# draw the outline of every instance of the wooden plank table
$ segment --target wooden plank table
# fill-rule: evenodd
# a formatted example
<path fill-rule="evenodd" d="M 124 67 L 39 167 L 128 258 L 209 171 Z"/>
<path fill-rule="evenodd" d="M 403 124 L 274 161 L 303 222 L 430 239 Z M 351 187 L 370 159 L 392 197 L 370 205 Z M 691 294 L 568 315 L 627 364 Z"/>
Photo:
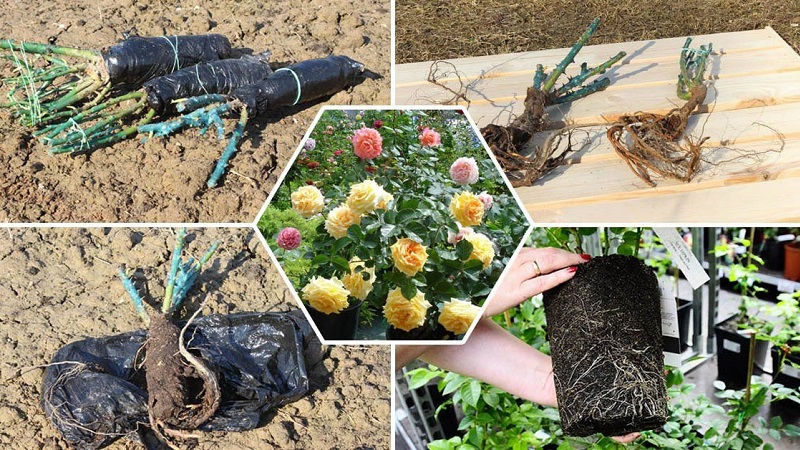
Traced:
<path fill-rule="evenodd" d="M 607 125 L 623 114 L 638 111 L 664 113 L 682 103 L 675 94 L 679 52 L 686 38 L 677 38 L 586 46 L 575 60 L 596 66 L 623 49 L 628 55 L 621 64 L 606 72 L 611 81 L 610 88 L 573 103 L 548 108 L 548 119 L 554 129 L 569 124 L 584 126 L 586 146 L 566 160 L 564 164 L 530 187 L 517 188 L 518 194 L 536 222 L 647 222 L 800 222 L 800 56 L 770 27 L 760 30 L 695 36 L 692 47 L 713 42 L 715 51 L 705 75 L 714 81 L 703 108 L 690 118 L 688 132 L 693 138 L 710 137 L 704 146 L 704 158 L 719 163 L 706 165 L 691 183 L 660 179 L 654 189 L 633 174 L 625 162 L 618 157 L 605 136 Z M 493 122 L 504 125 L 523 109 L 523 101 L 537 62 L 552 70 L 569 49 L 541 51 L 449 60 L 460 74 L 439 81 L 455 89 L 465 84 L 468 110 L 480 127 Z M 426 82 L 432 62 L 397 65 L 395 73 L 395 103 L 401 105 L 441 103 L 453 96 L 443 88 Z M 572 64 L 566 74 L 574 75 L 579 68 Z"/>

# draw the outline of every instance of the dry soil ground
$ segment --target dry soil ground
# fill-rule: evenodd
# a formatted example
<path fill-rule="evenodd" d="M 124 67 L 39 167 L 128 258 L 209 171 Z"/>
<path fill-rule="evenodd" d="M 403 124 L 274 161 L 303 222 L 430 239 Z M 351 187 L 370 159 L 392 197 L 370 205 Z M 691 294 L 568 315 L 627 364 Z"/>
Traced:
<path fill-rule="evenodd" d="M 206 191 L 206 180 L 223 147 L 210 133 L 202 137 L 196 129 L 167 139 L 153 139 L 144 144 L 135 138 L 85 156 L 49 156 L 45 147 L 30 137 L 30 131 L 4 114 L 0 119 L 0 165 L 5 171 L 0 186 L 0 222 L 252 222 L 286 163 L 311 123 L 320 106 L 314 103 L 254 119 L 221 187 Z M 98 49 L 116 43 L 124 32 L 133 30 L 141 36 L 217 33 L 227 36 L 235 48 L 258 52 L 269 49 L 275 62 L 288 63 L 335 54 L 351 56 L 385 78 L 370 81 L 335 95 L 325 104 L 384 104 L 389 102 L 390 60 L 390 4 L 388 0 L 285 0 L 278 2 L 219 0 L 146 1 L 104 0 L 89 2 L 81 0 L 36 1 L 7 0 L 0 9 L 0 38 L 46 42 L 53 39 L 59 45 Z M 9 74 L 9 64 L 0 64 L 0 73 Z"/>
<path fill-rule="evenodd" d="M 20 450 L 69 448 L 39 408 L 43 369 L 25 369 L 47 364 L 58 348 L 67 343 L 84 338 L 115 334 L 142 328 L 115 273 L 118 264 L 143 270 L 149 292 L 155 299 L 164 293 L 162 286 L 175 236 L 172 229 L 143 229 L 108 228 L 104 229 L 22 229 L 0 230 L 0 354 L 0 447 Z M 198 449 L 388 449 L 390 432 L 390 357 L 388 347 L 339 347 L 328 347 L 329 356 L 310 369 L 311 393 L 298 401 L 281 407 L 265 426 L 243 433 L 203 433 Z M 204 314 L 255 311 L 286 311 L 297 307 L 252 229 L 189 229 L 185 253 L 197 256 L 203 253 L 214 239 L 222 240 L 221 247 L 189 296 L 190 308 L 209 296 Z M 118 441 L 107 448 L 119 450 L 142 448 L 136 443 Z"/>
<path fill-rule="evenodd" d="M 397 0 L 396 11 L 397 63 L 537 50 L 572 46 L 594 17 L 602 18 L 602 26 L 591 39 L 592 44 L 609 43 L 757 29 L 771 26 L 796 49 L 800 51 L 800 3 L 796 0 L 759 0 L 744 2 L 736 0 L 699 0 L 687 2 L 670 0 L 535 0 L 480 0 Z"/>

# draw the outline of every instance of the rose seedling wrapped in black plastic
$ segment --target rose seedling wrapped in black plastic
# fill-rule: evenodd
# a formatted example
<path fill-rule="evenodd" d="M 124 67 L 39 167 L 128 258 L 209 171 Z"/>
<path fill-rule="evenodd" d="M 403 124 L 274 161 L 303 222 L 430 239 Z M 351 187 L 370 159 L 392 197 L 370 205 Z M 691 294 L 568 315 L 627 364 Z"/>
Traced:
<path fill-rule="evenodd" d="M 660 304 L 661 292 L 654 272 L 635 257 L 613 255 L 595 258 L 580 266 L 571 280 L 545 293 L 544 302 L 552 356 L 558 405 L 564 434 L 574 436 L 584 436 L 596 433 L 614 436 L 656 428 L 664 424 L 669 414 L 664 372 Z"/>

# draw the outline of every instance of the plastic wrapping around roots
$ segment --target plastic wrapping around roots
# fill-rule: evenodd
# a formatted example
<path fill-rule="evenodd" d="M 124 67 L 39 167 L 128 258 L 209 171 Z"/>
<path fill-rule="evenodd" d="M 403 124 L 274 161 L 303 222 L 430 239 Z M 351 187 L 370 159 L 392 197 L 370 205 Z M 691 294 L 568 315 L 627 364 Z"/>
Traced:
<path fill-rule="evenodd" d="M 558 405 L 564 434 L 574 436 L 585 436 L 596 433 L 614 436 L 656 428 L 664 424 L 669 414 L 667 393 L 663 374 L 664 370 L 660 307 L 660 290 L 654 273 L 637 258 L 613 255 L 595 258 L 579 267 L 573 279 L 547 292 L 544 299 L 551 348 Z"/>
<path fill-rule="evenodd" d="M 263 114 L 270 110 L 314 100 L 332 95 L 346 88 L 357 84 L 363 78 L 364 70 L 364 65 L 345 56 L 331 56 L 324 58 L 304 61 L 278 70 L 267 78 L 238 89 L 232 95 L 243 102 L 254 115 Z"/>
<path fill-rule="evenodd" d="M 207 94 L 231 94 L 235 89 L 253 84 L 266 78 L 273 72 L 268 63 L 269 54 L 254 56 L 248 55 L 238 59 L 214 61 L 185 68 L 171 74 L 152 79 L 144 84 L 148 106 L 157 112 L 163 112 L 174 100 L 189 98 Z"/>
<path fill-rule="evenodd" d="M 319 344 L 302 314 L 296 311 L 291 313 L 251 313 L 200 317 L 190 325 L 184 336 L 187 348 L 217 374 L 221 393 L 221 401 L 213 416 L 196 428 L 205 431 L 243 431 L 262 425 L 271 409 L 298 399 L 308 393 L 307 359 L 311 358 Z M 48 418 L 72 446 L 79 449 L 95 449 L 103 447 L 122 437 L 143 443 L 149 448 L 161 448 L 148 423 L 148 398 L 142 361 L 146 356 L 147 331 L 140 331 L 102 338 L 92 338 L 68 344 L 58 351 L 44 373 L 42 406 Z"/>
<path fill-rule="evenodd" d="M 108 75 L 112 83 L 127 83 L 140 84 L 155 77 L 175 72 L 183 68 L 200 63 L 231 58 L 231 45 L 227 37 L 217 34 L 191 36 L 130 37 L 114 45 L 103 51 L 103 57 Z"/>

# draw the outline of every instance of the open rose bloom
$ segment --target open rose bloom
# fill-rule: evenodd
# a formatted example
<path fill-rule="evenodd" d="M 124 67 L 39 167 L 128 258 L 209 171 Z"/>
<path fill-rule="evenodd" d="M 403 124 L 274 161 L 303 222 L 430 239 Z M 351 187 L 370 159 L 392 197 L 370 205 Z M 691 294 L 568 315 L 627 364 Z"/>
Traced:
<path fill-rule="evenodd" d="M 382 138 L 380 134 L 377 130 L 370 128 L 364 127 L 356 131 L 355 131 L 351 140 L 354 150 L 355 155 L 359 158 L 365 160 L 371 160 L 377 158 L 382 153 Z"/>
<path fill-rule="evenodd" d="M 268 234 L 279 239 L 268 239 L 285 273 L 314 317 L 331 320 L 334 327 L 353 322 L 360 323 L 353 333 L 354 338 L 426 341 L 461 338 L 480 315 L 479 311 L 528 228 L 529 222 L 467 116 L 451 109 L 426 111 L 369 109 L 364 111 L 324 110 L 309 137 L 316 145 L 306 150 L 307 158 L 289 168 L 266 211 L 288 212 L 289 199 L 297 214 L 285 214 L 287 220 Z M 322 164 L 310 171 L 306 164 L 318 161 Z M 298 226 L 297 220 L 307 220 L 307 226 Z M 280 221 L 258 221 L 272 225 Z"/>

